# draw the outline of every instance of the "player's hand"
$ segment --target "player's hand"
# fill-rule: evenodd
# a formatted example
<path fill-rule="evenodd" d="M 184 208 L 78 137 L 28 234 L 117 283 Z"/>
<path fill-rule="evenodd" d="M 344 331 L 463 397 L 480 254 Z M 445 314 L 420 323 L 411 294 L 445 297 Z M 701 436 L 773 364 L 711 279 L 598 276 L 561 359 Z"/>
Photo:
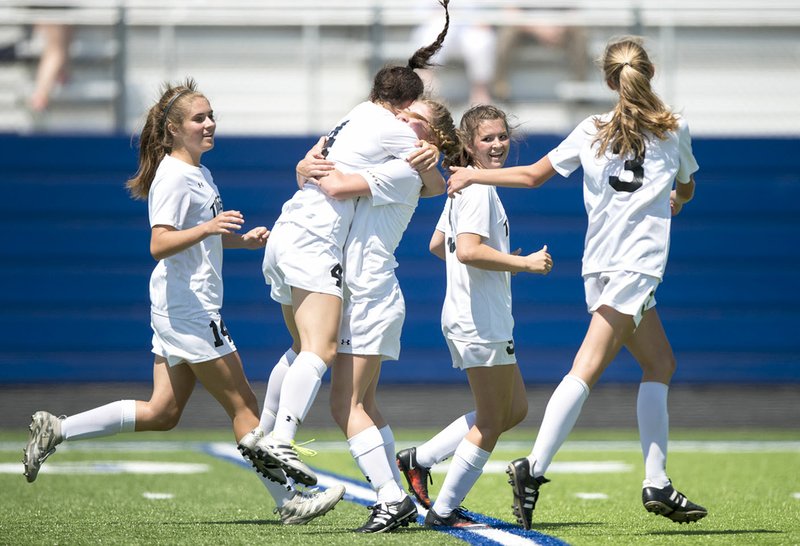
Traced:
<path fill-rule="evenodd" d="M 670 196 L 670 203 L 671 215 L 674 216 L 678 215 L 681 211 L 684 203 L 680 201 L 677 197 L 676 191 L 672 189 Z"/>
<path fill-rule="evenodd" d="M 447 189 L 448 196 L 452 197 L 468 186 L 473 182 L 470 180 L 471 170 L 463 167 L 451 166 L 450 168 L 451 174 L 447 183 L 448 188 Z"/>
<path fill-rule="evenodd" d="M 229 234 L 239 231 L 244 223 L 244 218 L 241 212 L 233 210 L 228 210 L 220 213 L 211 220 L 207 222 L 208 235 Z"/>
<path fill-rule="evenodd" d="M 264 248 L 267 242 L 270 232 L 270 230 L 263 226 L 254 228 L 242 235 L 242 240 L 243 248 L 254 250 Z"/>
<path fill-rule="evenodd" d="M 334 162 L 327 160 L 322 153 L 323 147 L 328 137 L 323 136 L 318 141 L 306 154 L 302 160 L 297 164 L 296 169 L 297 174 L 304 179 L 317 179 L 326 176 L 329 172 L 335 168 Z"/>
<path fill-rule="evenodd" d="M 440 156 L 440 150 L 434 145 L 424 140 L 418 140 L 417 145 L 418 149 L 410 154 L 407 160 L 412 168 L 420 173 L 424 173 L 436 167 L 438 164 Z"/>
<path fill-rule="evenodd" d="M 534 253 L 528 255 L 524 257 L 526 267 L 525 270 L 532 273 L 539 273 L 545 275 L 551 271 L 553 266 L 553 261 L 551 256 L 547 250 L 547 245 L 544 245 L 542 249 Z"/>

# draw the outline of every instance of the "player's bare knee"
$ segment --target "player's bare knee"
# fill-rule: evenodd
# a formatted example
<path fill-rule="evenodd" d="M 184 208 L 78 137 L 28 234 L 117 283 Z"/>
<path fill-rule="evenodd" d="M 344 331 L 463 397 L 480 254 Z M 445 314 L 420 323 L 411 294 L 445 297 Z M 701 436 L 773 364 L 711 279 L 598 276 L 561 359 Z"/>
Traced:
<path fill-rule="evenodd" d="M 147 426 L 147 430 L 156 431 L 169 431 L 176 427 L 180 419 L 180 414 L 164 413 L 157 413 L 152 416 Z"/>
<path fill-rule="evenodd" d="M 475 426 L 485 442 L 496 443 L 502 433 L 506 430 L 504 421 L 503 423 L 501 419 L 493 419 L 487 422 L 476 422 Z"/>
<path fill-rule="evenodd" d="M 334 361 L 336 357 L 338 351 L 338 347 L 336 343 L 334 343 L 322 348 L 319 353 L 317 353 L 320 358 L 330 367 Z"/>
<path fill-rule="evenodd" d="M 646 363 L 642 363 L 643 375 L 643 380 L 660 381 L 658 382 L 668 383 L 677 369 L 677 363 L 674 355 L 669 354 Z"/>
<path fill-rule="evenodd" d="M 526 399 L 524 402 L 517 405 L 513 407 L 506 424 L 505 430 L 508 430 L 514 427 L 520 423 L 526 418 L 528 411 L 528 404 Z"/>

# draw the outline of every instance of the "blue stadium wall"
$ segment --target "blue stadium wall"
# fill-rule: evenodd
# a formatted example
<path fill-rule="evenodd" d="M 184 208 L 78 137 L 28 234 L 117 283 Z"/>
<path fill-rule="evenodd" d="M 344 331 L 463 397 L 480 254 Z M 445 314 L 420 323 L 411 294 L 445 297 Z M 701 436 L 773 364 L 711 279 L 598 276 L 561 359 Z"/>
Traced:
<path fill-rule="evenodd" d="M 0 176 L 2 187 L 2 262 L 0 383 L 151 380 L 148 278 L 154 263 L 148 252 L 149 234 L 146 204 L 128 198 L 122 184 L 136 169 L 136 152 L 125 137 L 0 135 Z M 696 198 L 673 223 L 671 255 L 666 277 L 657 294 L 658 308 L 678 360 L 677 382 L 800 382 L 800 293 L 798 287 L 800 260 L 800 142 L 796 139 L 695 139 L 695 152 L 701 166 Z M 568 370 L 588 324 L 579 272 L 585 221 L 579 173 L 566 180 L 556 178 L 538 190 L 500 190 L 511 222 L 512 245 L 530 253 L 547 244 L 556 264 L 548 277 L 517 275 L 513 279 L 516 348 L 525 380 L 531 383 L 555 383 Z M 406 297 L 407 311 L 401 360 L 384 364 L 382 381 L 400 383 L 465 381 L 461 373 L 453 371 L 438 322 L 444 291 L 444 266 L 426 250 L 444 198 L 423 199 L 398 251 L 398 275 Z M 216 149 L 205 156 L 227 208 L 243 210 L 248 226 L 271 225 L 294 188 L 293 166 L 315 140 L 311 138 L 243 138 L 219 136 Z M 251 381 L 265 380 L 271 366 L 290 343 L 277 305 L 270 300 L 260 271 L 261 252 L 230 250 L 225 257 L 225 321 L 238 346 Z M 556 136 L 533 136 L 517 144 L 508 164 L 532 162 L 559 142 Z M 641 372 L 624 350 L 606 373 L 604 381 L 637 382 Z"/>

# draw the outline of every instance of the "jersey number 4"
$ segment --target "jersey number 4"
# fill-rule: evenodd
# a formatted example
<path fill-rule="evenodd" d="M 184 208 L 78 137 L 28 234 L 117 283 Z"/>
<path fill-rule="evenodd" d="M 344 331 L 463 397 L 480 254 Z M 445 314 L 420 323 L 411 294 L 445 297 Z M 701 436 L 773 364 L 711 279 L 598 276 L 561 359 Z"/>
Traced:
<path fill-rule="evenodd" d="M 632 172 L 632 180 L 629 182 L 622 181 L 618 176 L 609 176 L 609 183 L 617 192 L 626 192 L 631 193 L 637 190 L 643 185 L 644 175 L 644 171 L 643 167 L 644 157 L 631 160 L 626 160 L 624 163 L 624 170 L 627 171 Z"/>
<path fill-rule="evenodd" d="M 327 136 L 326 142 L 322 149 L 322 153 L 323 157 L 327 157 L 329 153 L 331 148 L 335 142 L 337 135 L 350 120 L 345 120 L 331 131 Z"/>

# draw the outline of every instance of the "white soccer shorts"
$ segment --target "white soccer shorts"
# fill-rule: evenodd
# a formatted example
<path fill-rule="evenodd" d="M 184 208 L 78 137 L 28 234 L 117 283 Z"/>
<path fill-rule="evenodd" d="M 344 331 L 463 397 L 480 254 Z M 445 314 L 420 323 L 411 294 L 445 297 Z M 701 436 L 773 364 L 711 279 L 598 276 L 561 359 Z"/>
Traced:
<path fill-rule="evenodd" d="M 584 275 L 584 283 L 588 312 L 593 313 L 603 305 L 608 306 L 624 314 L 632 316 L 637 327 L 640 323 L 643 313 L 656 305 L 655 292 L 661 280 L 652 276 L 640 273 L 627 271 L 614 271 L 602 273 Z"/>
<path fill-rule="evenodd" d="M 152 337 L 153 353 L 165 358 L 170 366 L 185 363 L 194 364 L 218 359 L 237 350 L 235 345 L 219 313 L 211 313 L 207 316 L 194 319 L 177 319 L 151 313 L 151 326 L 154 332 Z"/>
<path fill-rule="evenodd" d="M 508 341 L 500 342 L 471 342 L 446 338 L 447 343 L 451 356 L 454 368 L 465 370 L 469 368 L 511 365 L 517 363 L 513 339 Z"/>
<path fill-rule="evenodd" d="M 291 288 L 296 287 L 310 292 L 330 294 L 342 299 L 343 270 L 342 265 L 342 251 L 336 245 L 317 236 L 302 227 L 286 222 L 274 226 L 267 242 L 262 268 L 266 283 L 271 286 L 270 295 L 272 299 L 283 305 L 292 305 Z"/>
<path fill-rule="evenodd" d="M 398 283 L 382 298 L 361 298 L 357 301 L 346 300 L 341 326 L 338 351 L 341 353 L 359 355 L 381 355 L 383 360 L 398 360 L 400 352 L 400 339 L 405 316 L 405 302 Z"/>

